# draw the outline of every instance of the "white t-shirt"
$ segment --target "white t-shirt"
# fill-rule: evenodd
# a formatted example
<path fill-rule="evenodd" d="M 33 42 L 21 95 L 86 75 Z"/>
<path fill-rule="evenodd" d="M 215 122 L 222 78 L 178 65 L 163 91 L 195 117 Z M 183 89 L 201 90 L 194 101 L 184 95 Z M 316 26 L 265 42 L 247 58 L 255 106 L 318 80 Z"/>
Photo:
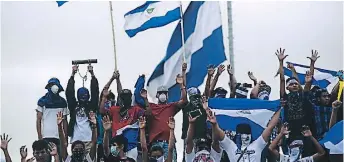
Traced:
<path fill-rule="evenodd" d="M 76 107 L 76 123 L 75 123 L 73 136 L 71 139 L 71 143 L 73 143 L 75 141 L 79 140 L 83 142 L 90 142 L 92 139 L 92 130 L 90 126 L 90 122 L 89 121 L 88 116 L 85 112 L 85 108 L 83 107 Z"/>
<path fill-rule="evenodd" d="M 257 140 L 253 141 L 247 148 L 247 149 L 242 157 L 239 162 L 260 162 L 261 158 L 261 154 L 263 150 L 267 144 L 264 140 L 262 136 L 260 136 Z M 220 147 L 227 152 L 229 160 L 232 162 L 237 162 L 237 161 L 241 155 L 241 150 L 239 150 L 236 144 L 230 139 L 226 136 L 225 137 L 221 142 L 220 140 Z"/>
<path fill-rule="evenodd" d="M 93 162 L 89 154 L 87 154 L 85 158 L 85 161 L 89 162 Z M 70 155 L 68 155 L 65 161 L 66 162 L 71 162 L 72 159 Z"/>
<path fill-rule="evenodd" d="M 278 162 L 289 162 L 290 161 L 290 157 L 291 156 L 287 155 L 280 154 L 280 161 Z M 313 160 L 313 156 L 309 156 L 298 160 L 297 162 L 315 162 Z"/>
<path fill-rule="evenodd" d="M 64 116 L 65 115 L 69 115 L 69 111 L 66 107 L 64 108 L 49 108 L 38 106 L 36 109 L 37 112 L 42 112 L 43 116 L 42 117 L 42 137 L 45 138 L 55 138 L 59 139 L 58 127 L 57 122 L 57 116 L 58 112 L 62 112 Z"/>
<path fill-rule="evenodd" d="M 216 152 L 212 147 L 210 153 L 208 151 L 204 150 L 200 151 L 196 153 L 195 154 L 194 148 L 190 154 L 187 154 L 186 152 L 185 158 L 186 162 L 193 162 L 193 161 L 196 157 L 203 158 L 201 157 L 206 158 L 210 157 L 213 161 L 214 162 L 220 162 L 222 155 L 222 149 L 220 153 Z"/>

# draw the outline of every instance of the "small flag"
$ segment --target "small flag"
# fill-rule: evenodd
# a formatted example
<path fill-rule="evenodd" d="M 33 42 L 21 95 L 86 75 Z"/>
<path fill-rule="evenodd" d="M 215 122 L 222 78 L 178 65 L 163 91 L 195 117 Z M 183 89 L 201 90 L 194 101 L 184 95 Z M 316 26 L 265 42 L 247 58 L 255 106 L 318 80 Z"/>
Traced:
<path fill-rule="evenodd" d="M 58 5 L 58 7 L 60 7 L 67 2 L 69 1 L 56 1 Z"/>
<path fill-rule="evenodd" d="M 343 147 L 343 120 L 337 123 L 326 133 L 324 138 L 319 142 L 320 144 L 326 146 L 324 147 L 330 150 L 330 154 L 344 154 Z"/>
<path fill-rule="evenodd" d="M 171 2 L 147 1 L 147 2 L 140 6 L 130 11 L 124 15 L 125 20 L 125 24 L 124 27 L 125 31 L 129 37 L 133 37 L 138 33 L 146 30 L 150 28 L 155 28 L 164 26 L 174 21 L 179 20 L 181 16 L 180 13 L 180 3 L 179 1 Z"/>

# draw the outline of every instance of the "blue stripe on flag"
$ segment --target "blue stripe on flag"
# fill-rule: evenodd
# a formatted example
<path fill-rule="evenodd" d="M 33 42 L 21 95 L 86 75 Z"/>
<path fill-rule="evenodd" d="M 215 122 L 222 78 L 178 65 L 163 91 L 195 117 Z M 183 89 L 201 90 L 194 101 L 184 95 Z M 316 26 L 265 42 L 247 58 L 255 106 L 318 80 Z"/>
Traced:
<path fill-rule="evenodd" d="M 67 2 L 69 1 L 56 1 L 58 5 L 58 7 L 60 7 Z"/>
<path fill-rule="evenodd" d="M 265 128 L 267 123 L 278 109 L 280 102 L 279 100 L 274 101 L 270 101 L 251 99 L 241 99 L 215 98 L 211 98 L 208 105 L 215 113 L 219 125 L 222 129 L 227 130 L 236 131 L 236 126 L 241 123 L 245 123 L 250 125 L 251 127 L 252 136 L 253 140 L 257 139 L 261 134 Z"/>
<path fill-rule="evenodd" d="M 139 129 L 137 128 L 129 128 L 123 131 L 123 135 L 127 138 L 128 142 L 127 152 L 128 151 L 129 151 L 137 147 L 138 143 L 137 144 L 138 138 Z"/>
<path fill-rule="evenodd" d="M 323 144 L 327 142 L 330 142 L 335 145 L 342 141 L 343 141 L 343 120 L 337 123 L 326 133 L 324 138 L 318 143 Z"/>
<path fill-rule="evenodd" d="M 126 13 L 124 16 L 126 16 L 130 14 L 133 14 L 145 11 L 149 6 L 149 5 L 160 1 L 148 1 L 146 2 L 140 6 Z"/>

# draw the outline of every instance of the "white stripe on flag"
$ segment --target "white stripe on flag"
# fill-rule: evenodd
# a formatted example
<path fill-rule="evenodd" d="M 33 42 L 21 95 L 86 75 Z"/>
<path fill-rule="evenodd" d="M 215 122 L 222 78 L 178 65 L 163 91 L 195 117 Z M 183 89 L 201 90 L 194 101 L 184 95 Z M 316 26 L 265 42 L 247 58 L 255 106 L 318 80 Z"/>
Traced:
<path fill-rule="evenodd" d="M 330 154 L 343 154 L 343 141 L 342 141 L 335 145 L 329 141 L 325 143 L 324 142 L 325 147 L 330 150 Z"/>
<path fill-rule="evenodd" d="M 216 12 L 220 12 L 219 2 L 213 2 L 207 1 L 200 7 L 197 18 L 196 23 L 195 30 L 186 41 L 184 46 L 186 53 L 186 60 L 185 60 L 188 65 L 187 72 L 189 72 L 191 65 L 191 55 L 203 47 L 203 41 L 212 34 L 213 31 L 218 28 L 222 25 L 221 16 L 214 16 Z M 183 49 L 181 48 L 166 61 L 164 65 L 164 74 L 156 78 L 150 82 L 147 88 L 150 96 L 154 97 L 156 94 L 156 89 L 161 85 L 165 86 L 169 88 L 175 84 L 175 78 L 177 74 L 181 73 L 182 61 L 182 55 Z"/>
<path fill-rule="evenodd" d="M 133 123 L 135 124 L 129 125 L 128 125 L 116 131 L 116 135 L 121 135 L 122 134 L 124 130 L 129 129 L 138 129 L 139 127 L 138 122 Z"/>
<path fill-rule="evenodd" d="M 144 24 L 146 22 L 153 17 L 158 17 L 166 15 L 166 13 L 176 8 L 180 7 L 180 3 L 179 1 L 171 2 L 158 2 L 150 4 L 148 8 L 146 9 L 154 8 L 154 10 L 149 14 L 145 9 L 145 11 L 132 14 L 125 16 L 125 23 L 124 28 L 125 30 L 129 30 L 138 28 Z"/>

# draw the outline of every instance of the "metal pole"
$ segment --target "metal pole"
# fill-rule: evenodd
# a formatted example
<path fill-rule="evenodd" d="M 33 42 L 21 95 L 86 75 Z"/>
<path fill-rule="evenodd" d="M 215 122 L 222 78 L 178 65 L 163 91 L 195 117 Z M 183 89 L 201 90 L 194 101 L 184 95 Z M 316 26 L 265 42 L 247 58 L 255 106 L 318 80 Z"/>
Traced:
<path fill-rule="evenodd" d="M 110 10 L 111 20 L 112 29 L 113 45 L 114 54 L 115 64 L 115 70 L 117 70 L 117 59 L 116 50 L 115 35 L 114 25 L 113 16 L 113 12 L 112 3 L 113 2 L 109 1 Z"/>
<path fill-rule="evenodd" d="M 233 31 L 232 22 L 233 24 L 232 19 L 232 3 L 231 1 L 227 1 L 227 6 L 228 22 L 228 42 L 229 54 L 229 58 L 230 64 L 233 70 L 233 75 L 235 71 L 234 57 L 233 42 Z"/>
<path fill-rule="evenodd" d="M 184 26 L 183 21 L 183 12 L 182 5 L 182 1 L 180 1 L 180 10 L 181 20 L 180 22 L 181 26 L 181 33 L 182 41 L 183 59 L 183 63 L 187 62 L 186 61 L 186 55 L 185 57 L 186 53 L 185 48 L 184 43 L 185 45 L 184 38 L 184 29 L 183 24 Z"/>

